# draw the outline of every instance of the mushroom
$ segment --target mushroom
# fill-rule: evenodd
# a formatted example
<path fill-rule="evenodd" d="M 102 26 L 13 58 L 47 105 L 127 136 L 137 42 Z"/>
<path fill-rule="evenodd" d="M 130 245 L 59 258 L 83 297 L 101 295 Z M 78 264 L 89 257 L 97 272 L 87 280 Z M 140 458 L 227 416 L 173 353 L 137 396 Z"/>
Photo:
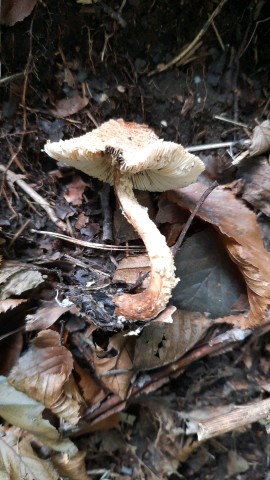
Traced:
<path fill-rule="evenodd" d="M 114 186 L 114 189 L 124 215 L 137 231 L 144 243 L 148 253 L 151 266 L 151 275 L 149 285 L 143 292 L 135 294 L 123 294 L 112 299 L 116 305 L 115 313 L 124 317 L 129 320 L 148 320 L 157 316 L 165 307 L 171 296 L 172 290 L 179 281 L 175 276 L 175 268 L 172 254 L 163 236 L 148 215 L 147 209 L 139 204 L 133 192 L 133 188 L 141 190 L 160 192 L 179 187 L 184 187 L 194 182 L 204 169 L 204 165 L 199 158 L 186 151 L 181 145 L 159 139 L 153 131 L 146 125 L 129 122 L 119 119 L 106 122 L 86 135 L 68 140 L 51 143 L 47 143 L 44 148 L 47 154 L 57 160 L 61 161 Z"/>

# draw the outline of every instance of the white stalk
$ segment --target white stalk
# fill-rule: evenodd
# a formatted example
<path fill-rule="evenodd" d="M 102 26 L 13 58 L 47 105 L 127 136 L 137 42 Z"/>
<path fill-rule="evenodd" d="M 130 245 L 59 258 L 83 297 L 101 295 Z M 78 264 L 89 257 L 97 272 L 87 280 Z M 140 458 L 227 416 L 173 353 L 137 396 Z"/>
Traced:
<path fill-rule="evenodd" d="M 132 184 L 128 174 L 121 175 L 118 170 L 115 175 L 115 191 L 125 217 L 131 223 L 142 239 L 147 250 L 151 266 L 151 274 L 150 283 L 147 289 L 140 293 L 136 294 L 124 294 L 113 299 L 117 306 L 116 313 L 130 320 L 147 320 L 156 317 L 166 306 L 171 296 L 171 291 L 178 282 L 175 276 L 175 270 L 173 258 L 171 251 L 166 242 L 165 238 L 159 231 L 155 224 L 149 217 L 147 209 L 139 204 L 134 195 Z"/>

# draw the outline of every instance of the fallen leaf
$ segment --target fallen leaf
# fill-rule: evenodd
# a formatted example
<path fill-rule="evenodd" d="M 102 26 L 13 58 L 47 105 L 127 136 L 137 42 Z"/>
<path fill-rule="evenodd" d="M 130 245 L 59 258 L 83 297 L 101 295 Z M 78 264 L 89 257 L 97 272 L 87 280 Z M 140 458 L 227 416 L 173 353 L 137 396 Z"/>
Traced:
<path fill-rule="evenodd" d="M 38 438 L 41 442 L 54 450 L 58 452 L 66 453 L 70 456 L 75 455 L 78 451 L 76 446 L 68 439 L 63 439 L 57 429 L 51 425 L 51 423 L 42 417 L 45 407 L 39 401 L 34 400 L 24 393 L 17 390 L 9 384 L 6 377 L 0 376 L 0 416 L 6 420 L 6 422 L 27 431 Z"/>
<path fill-rule="evenodd" d="M 185 310 L 200 312 L 207 312 L 215 317 L 228 315 L 231 311 L 231 307 L 245 290 L 244 284 L 237 268 L 228 255 L 217 233 L 210 226 L 204 230 L 193 235 L 186 240 L 175 256 L 176 275 L 181 280 L 174 289 L 171 301 L 177 308 Z"/>
<path fill-rule="evenodd" d="M 173 320 L 173 324 L 155 322 L 145 327 L 136 342 L 135 349 L 135 353 L 133 367 L 139 370 L 148 370 L 161 367 L 178 359 L 190 350 L 200 339 L 211 325 L 212 321 L 206 318 L 203 314 L 191 312 L 185 312 L 179 310 L 172 314 Z"/>
<path fill-rule="evenodd" d="M 270 218 L 270 165 L 268 159 L 264 157 L 259 157 L 255 159 L 250 159 L 238 166 L 238 177 L 244 179 L 244 184 L 242 188 L 242 198 L 254 207 L 262 212 Z"/>
<path fill-rule="evenodd" d="M 82 204 L 84 191 L 88 184 L 84 182 L 80 176 L 74 176 L 72 181 L 73 182 L 66 186 L 67 191 L 64 195 L 64 197 L 68 203 L 69 203 L 75 206 L 79 206 Z"/>
<path fill-rule="evenodd" d="M 127 337 L 121 332 L 111 336 L 108 347 L 106 351 L 97 351 L 94 360 L 95 368 L 97 375 L 98 375 L 102 375 L 101 379 L 106 387 L 118 395 L 121 399 L 125 399 L 129 388 L 131 379 L 134 373 L 132 372 L 133 362 L 134 338 Z M 119 374 L 116 372 L 109 375 L 111 370 L 120 370 Z M 131 370 L 123 374 L 122 370 Z"/>
<path fill-rule="evenodd" d="M 71 97 L 70 97 L 57 101 L 55 105 L 55 109 L 51 110 L 51 113 L 56 117 L 66 117 L 78 112 L 84 108 L 89 102 L 89 99 L 85 97 L 82 97 L 78 94 Z"/>
<path fill-rule="evenodd" d="M 32 448 L 30 441 L 30 439 L 21 438 L 20 432 L 16 429 L 9 429 L 6 433 L 1 427 L 0 434 L 0 478 L 4 480 L 12 479 L 13 480 L 20 480 L 24 479 L 31 480 L 58 480 L 59 476 L 50 461 L 39 458 Z"/>
<path fill-rule="evenodd" d="M 4 300 L 10 297 L 14 296 L 18 296 L 27 291 L 31 290 L 35 288 L 39 285 L 44 282 L 44 280 L 40 272 L 36 270 L 28 265 L 17 262 L 8 261 L 3 263 L 0 272 L 0 300 Z"/>
<path fill-rule="evenodd" d="M 114 274 L 113 279 L 114 282 L 124 282 L 130 285 L 135 285 L 138 280 L 147 273 L 150 272 L 151 268 L 148 255 L 138 255 L 136 256 L 132 256 L 124 257 L 120 262 L 119 260 L 118 266 Z M 145 278 L 142 284 L 142 288 L 147 288 L 149 282 L 149 278 Z"/>
<path fill-rule="evenodd" d="M 247 291 L 250 307 L 250 314 L 247 320 L 246 328 L 258 325 L 266 319 L 267 315 L 267 309 L 270 302 L 270 253 L 265 250 L 259 227 L 256 220 L 256 216 L 239 198 L 235 198 L 234 194 L 230 190 L 223 187 L 217 187 L 206 199 L 200 208 L 198 213 L 198 217 L 211 224 L 216 228 L 220 235 L 224 245 L 228 252 L 231 258 L 237 265 L 245 280 L 247 287 Z M 168 199 L 182 207 L 187 209 L 192 210 L 199 200 L 205 190 L 205 186 L 199 183 L 196 183 L 182 189 L 176 189 L 166 193 Z"/>
<path fill-rule="evenodd" d="M 79 377 L 79 384 L 84 400 L 92 406 L 92 405 L 100 403 L 107 395 L 98 383 L 92 377 L 89 371 L 85 368 L 81 368 L 75 361 L 74 368 Z"/>
<path fill-rule="evenodd" d="M 28 301 L 25 299 L 7 299 L 5 300 L 0 301 L 0 315 L 1 313 L 5 313 L 9 310 L 11 310 L 24 303 Z"/>
<path fill-rule="evenodd" d="M 65 389 L 68 388 L 68 382 L 73 366 L 73 361 L 71 353 L 65 347 L 61 345 L 59 333 L 51 330 L 48 330 L 39 332 L 38 336 L 33 340 L 27 352 L 21 356 L 18 362 L 9 374 L 8 379 L 9 383 L 19 390 L 45 405 L 48 408 L 56 415 L 72 424 L 78 423 L 80 406 L 76 398 L 77 393 L 75 390 L 72 395 L 67 393 Z"/>
<path fill-rule="evenodd" d="M 254 128 L 252 140 L 249 149 L 250 156 L 254 156 L 262 154 L 268 152 L 270 149 L 270 120 L 266 120 Z"/>
<path fill-rule="evenodd" d="M 1 5 L 0 17 L 1 21 L 0 23 L 10 26 L 13 26 L 16 22 L 24 20 L 24 18 L 30 15 L 36 4 L 38 0 L 4 0 Z"/>
<path fill-rule="evenodd" d="M 58 304 L 55 299 L 50 301 L 43 301 L 40 308 L 34 314 L 30 314 L 26 316 L 26 331 L 40 330 L 48 328 L 54 324 L 62 315 L 69 311 L 73 313 L 77 313 L 75 305 L 67 306 L 69 307 L 64 307 Z"/>
<path fill-rule="evenodd" d="M 0 375 L 8 375 L 10 371 L 17 361 L 23 349 L 24 340 L 23 335 L 23 330 L 13 334 L 1 340 L 0 359 Z"/>

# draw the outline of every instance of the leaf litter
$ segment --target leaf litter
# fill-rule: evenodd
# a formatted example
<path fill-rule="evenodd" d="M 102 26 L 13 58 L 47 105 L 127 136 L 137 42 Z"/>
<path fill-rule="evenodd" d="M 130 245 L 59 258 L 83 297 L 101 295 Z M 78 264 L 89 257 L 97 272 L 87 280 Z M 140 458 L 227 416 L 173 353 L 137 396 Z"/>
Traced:
<path fill-rule="evenodd" d="M 195 405 L 210 426 L 206 408 L 210 404 L 218 423 L 222 418 L 221 407 L 251 403 L 264 395 L 268 387 L 265 378 L 270 371 L 265 333 L 269 330 L 268 310 L 270 301 L 269 254 L 265 248 L 267 241 L 258 225 L 258 213 L 263 226 L 268 212 L 269 171 L 267 154 L 269 150 L 269 120 L 264 120 L 268 104 L 254 79 L 242 70 L 240 47 L 226 56 L 217 27 L 227 41 L 220 10 L 229 16 L 228 5 L 223 0 L 212 13 L 216 23 L 211 35 L 209 14 L 202 28 L 201 18 L 196 20 L 197 36 L 185 39 L 189 47 L 168 63 L 164 63 L 162 36 L 158 35 L 153 44 L 151 36 L 160 25 L 160 8 L 154 2 L 149 11 L 139 2 L 131 6 L 123 2 L 120 8 L 94 2 L 70 6 L 65 10 L 72 20 L 73 30 L 81 33 L 73 50 L 66 33 L 57 41 L 38 81 L 34 74 L 43 61 L 35 42 L 38 24 L 41 36 L 47 35 L 42 26 L 52 24 L 40 19 L 47 12 L 40 3 L 28 19 L 36 2 L 22 2 L 4 22 L 15 27 L 15 50 L 20 34 L 17 22 L 30 33 L 30 50 L 22 51 L 23 62 L 11 66 L 9 71 L 24 71 L 23 83 L 4 78 L 6 83 L 12 82 L 4 114 L 4 131 L 9 137 L 2 155 L 9 172 L 1 165 L 3 203 L 0 240 L 4 258 L 0 272 L 1 298 L 0 322 L 2 349 L 1 363 L 2 369 L 0 414 L 6 423 L 1 432 L 0 468 L 12 478 L 88 478 L 85 463 L 90 477 L 110 471 L 122 478 L 169 478 L 180 475 L 186 478 L 222 478 L 239 474 L 251 479 L 249 465 L 264 465 L 264 448 L 256 449 L 264 435 L 263 427 L 254 425 L 233 434 L 241 455 L 231 451 L 231 433 L 203 445 L 194 436 L 197 431 L 188 427 Z M 129 323 L 114 314 L 114 295 L 147 289 L 148 257 L 139 255 L 140 242 L 137 233 L 124 222 L 112 192 L 107 190 L 105 203 L 99 184 L 58 164 L 58 171 L 40 151 L 49 136 L 53 141 L 79 136 L 115 116 L 152 125 L 160 138 L 185 144 L 197 142 L 229 140 L 231 151 L 204 155 L 207 171 L 197 184 L 161 195 L 145 193 L 143 201 L 170 245 L 174 245 L 191 211 L 197 206 L 210 178 L 222 182 L 203 202 L 181 248 L 175 256 L 177 274 L 182 280 L 175 289 L 169 306 L 153 321 Z M 135 15 L 139 26 L 145 17 L 153 26 L 149 39 L 149 52 L 137 52 L 133 41 L 127 65 L 121 47 L 129 44 L 124 25 Z M 220 108 L 235 117 L 236 104 L 246 120 L 233 123 L 234 127 L 226 131 L 223 124 L 213 128 L 212 112 L 222 115 Z M 259 111 L 263 121 L 254 128 L 250 149 L 235 157 L 254 123 Z M 198 62 L 212 35 L 219 48 L 209 50 L 205 76 Z M 261 12 L 251 10 L 248 22 L 253 26 Z M 259 30 L 248 52 L 255 51 L 261 34 Z M 143 73 L 153 75 L 158 60 L 157 71 L 163 72 L 147 81 Z M 189 79 L 185 65 L 190 63 L 196 68 Z M 13 122 L 14 116 L 21 119 L 21 133 Z M 53 23 L 61 14 L 59 9 L 50 17 Z M 45 444 L 48 449 L 45 461 L 41 454 Z M 169 6 L 166 14 L 176 16 L 173 8 Z M 85 27 L 85 17 L 95 32 Z M 55 231 L 58 226 L 67 236 Z M 10 182 L 12 170 L 17 172 Z M 252 440 L 247 436 L 253 428 Z M 85 37 L 88 47 L 85 58 Z"/>

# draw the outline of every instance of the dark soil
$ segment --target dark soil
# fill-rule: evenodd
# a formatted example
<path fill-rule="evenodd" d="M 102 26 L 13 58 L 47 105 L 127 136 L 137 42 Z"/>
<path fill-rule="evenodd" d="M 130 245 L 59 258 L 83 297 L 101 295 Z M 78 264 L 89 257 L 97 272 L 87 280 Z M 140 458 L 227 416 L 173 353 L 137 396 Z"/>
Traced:
<path fill-rule="evenodd" d="M 39 2 L 32 14 L 12 27 L 2 26 L 2 77 L 21 73 L 19 78 L 1 85 L 1 163 L 17 173 L 25 176 L 25 180 L 54 207 L 58 218 L 69 220 L 72 230 L 82 211 L 91 219 L 87 230 L 77 230 L 78 238 L 102 242 L 102 219 L 100 200 L 100 182 L 80 176 L 88 184 L 82 205 L 69 205 L 63 196 L 75 172 L 62 168 L 60 175 L 55 163 L 41 150 L 48 139 L 54 141 L 81 135 L 112 117 L 147 123 L 161 137 L 187 146 L 246 139 L 255 124 L 269 117 L 270 44 L 270 6 L 268 1 L 227 1 L 215 21 L 216 33 L 212 25 L 203 35 L 200 46 L 183 65 L 171 67 L 160 73 L 155 72 L 157 66 L 171 61 L 183 48 L 191 43 L 218 4 L 214 1 L 144 0 L 128 0 L 122 3 L 116 0 L 83 5 L 70 0 Z M 267 388 L 269 368 L 269 337 L 264 335 L 227 353 L 193 363 L 183 375 L 140 403 L 130 406 L 128 412 L 136 418 L 133 427 L 124 422 L 121 431 L 100 431 L 86 436 L 79 440 L 80 447 L 87 448 L 87 469 L 109 470 L 116 475 L 103 478 L 121 478 L 220 479 L 228 478 L 257 480 L 269 478 L 269 440 L 263 425 L 256 423 L 247 428 L 207 442 L 185 460 L 173 452 L 174 459 L 178 458 L 178 472 L 169 474 L 169 455 L 155 447 L 161 426 L 159 414 L 149 415 L 165 397 L 169 411 L 188 411 L 206 406 L 249 403 Z M 52 285 L 58 284 L 56 270 L 62 274 L 66 287 L 72 284 L 74 296 L 78 295 L 76 282 L 82 286 L 91 279 L 90 272 L 82 282 L 79 270 L 71 282 L 68 274 L 69 264 L 61 259 L 50 268 L 54 251 L 76 256 L 73 246 L 32 233 L 31 229 L 55 231 L 56 227 L 44 212 L 17 189 L 17 194 L 6 184 L 1 185 L 0 223 L 3 254 L 7 259 L 42 263 L 48 274 L 48 299 L 53 297 Z M 228 169 L 229 161 L 224 149 L 201 152 L 202 158 L 211 163 L 211 177 L 223 183 L 235 179 L 235 169 Z M 88 105 L 75 114 L 57 116 L 55 112 L 61 99 L 78 96 L 90 98 Z M 90 260 L 110 275 L 115 268 L 108 255 L 91 252 Z M 214 116 L 223 116 L 238 123 L 226 123 Z M 152 195 L 151 200 L 156 208 L 158 196 Z M 115 201 L 112 193 L 110 205 L 115 210 Z M 37 304 L 39 297 L 37 292 L 31 307 Z"/>

